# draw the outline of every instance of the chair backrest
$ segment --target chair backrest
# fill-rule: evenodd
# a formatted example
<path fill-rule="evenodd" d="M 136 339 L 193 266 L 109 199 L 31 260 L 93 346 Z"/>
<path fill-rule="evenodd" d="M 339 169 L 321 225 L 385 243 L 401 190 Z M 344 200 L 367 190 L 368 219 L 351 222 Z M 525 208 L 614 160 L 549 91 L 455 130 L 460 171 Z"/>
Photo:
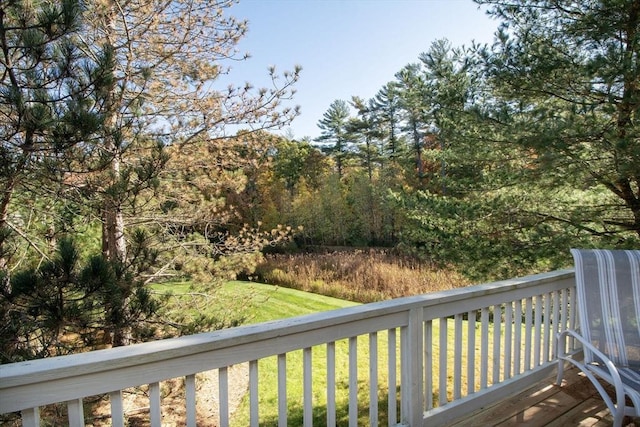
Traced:
<path fill-rule="evenodd" d="M 580 333 L 617 365 L 622 366 L 640 367 L 640 250 L 629 250 L 571 249 L 574 258 L 580 326 Z M 599 361 L 593 353 L 585 349 L 585 362 L 590 363 Z"/>

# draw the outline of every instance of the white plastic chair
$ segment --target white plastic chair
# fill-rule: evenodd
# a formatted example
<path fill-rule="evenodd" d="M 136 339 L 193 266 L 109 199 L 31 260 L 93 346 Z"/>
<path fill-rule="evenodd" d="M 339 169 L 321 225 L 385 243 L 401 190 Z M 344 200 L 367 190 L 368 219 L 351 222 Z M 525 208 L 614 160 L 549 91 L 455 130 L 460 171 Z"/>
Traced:
<path fill-rule="evenodd" d="M 577 295 L 577 305 L 580 325 L 578 330 L 564 330 L 558 336 L 558 372 L 557 383 L 561 385 L 565 360 L 578 367 L 594 384 L 613 416 L 615 427 L 621 426 L 625 416 L 640 416 L 640 250 L 585 250 L 571 249 L 574 258 Z M 578 360 L 565 352 L 567 336 L 574 338 L 582 344 L 584 355 L 584 360 Z M 616 392 L 613 400 L 603 387 L 604 382 L 611 384 Z M 632 405 L 626 404 L 627 399 Z"/>

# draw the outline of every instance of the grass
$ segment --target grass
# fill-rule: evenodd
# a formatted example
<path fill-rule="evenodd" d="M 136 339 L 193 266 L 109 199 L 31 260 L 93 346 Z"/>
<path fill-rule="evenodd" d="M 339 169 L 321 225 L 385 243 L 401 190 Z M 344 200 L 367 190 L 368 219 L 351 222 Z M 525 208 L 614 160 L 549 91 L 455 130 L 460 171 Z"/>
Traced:
<path fill-rule="evenodd" d="M 197 299 L 204 303 L 205 309 L 213 311 L 222 315 L 231 309 L 236 316 L 246 319 L 245 324 L 262 322 L 330 310 L 357 305 L 357 303 L 293 289 L 251 282 L 235 281 L 229 281 L 220 286 L 212 296 L 192 291 L 190 283 L 186 282 L 161 284 L 152 286 L 155 291 L 161 293 L 171 292 L 174 296 L 172 302 L 176 310 L 182 310 L 188 306 L 187 302 Z M 202 303 L 195 307 L 203 307 Z"/>
<path fill-rule="evenodd" d="M 215 303 L 222 305 L 227 301 L 251 301 L 242 306 L 240 315 L 249 319 L 249 323 L 256 323 L 347 307 L 358 305 L 357 303 L 293 289 L 249 282 L 231 281 L 221 286 L 215 294 L 215 301 L 210 301 L 209 309 L 215 309 Z M 264 426 L 277 425 L 278 404 L 277 387 L 277 357 L 269 357 L 259 361 L 259 388 L 261 419 Z M 302 351 L 295 351 L 287 354 L 287 393 L 289 405 L 289 425 L 302 425 Z M 336 397 L 339 425 L 344 425 L 348 416 L 348 340 L 343 340 L 336 343 Z M 323 425 L 326 418 L 326 376 L 322 377 L 326 371 L 326 347 L 320 346 L 313 349 L 312 353 L 314 384 L 314 424 Z M 155 291 L 161 293 L 171 292 L 174 296 L 173 302 L 179 310 L 185 308 L 180 299 L 206 298 L 198 294 L 194 295 L 189 283 L 169 283 L 153 286 Z M 249 404 L 247 395 L 231 421 L 233 426 L 245 426 L 249 424 Z M 358 343 L 359 363 L 358 372 L 368 372 L 368 344 L 359 338 Z M 386 337 L 379 342 L 379 353 L 386 354 Z M 386 372 L 380 367 L 381 389 L 386 389 L 386 384 L 382 382 L 386 377 Z M 362 408 L 361 420 L 367 421 L 368 408 Z M 358 386 L 363 390 L 368 381 L 361 378 Z M 387 410 L 381 405 L 381 411 Z"/>
<path fill-rule="evenodd" d="M 168 319 L 172 319 L 171 314 L 196 317 L 201 313 L 214 314 L 223 318 L 230 316 L 245 319 L 245 323 L 255 323 L 354 306 L 358 303 L 296 289 L 250 282 L 232 281 L 221 285 L 211 292 L 194 289 L 189 282 L 156 284 L 151 287 L 157 294 L 170 294 Z M 316 284 L 316 291 L 348 296 L 353 299 L 377 300 L 408 293 L 454 287 L 466 282 L 456 280 L 456 275 L 447 275 L 440 271 L 431 273 L 413 265 L 399 262 L 389 264 L 387 259 L 378 254 L 356 254 L 348 256 L 331 255 L 320 260 L 324 266 L 311 262 L 299 265 L 298 269 L 317 274 L 325 279 L 314 278 L 310 282 Z M 260 426 L 278 426 L 278 395 L 277 356 L 259 360 Z M 303 350 L 287 353 L 287 383 L 288 425 L 303 425 Z M 335 342 L 336 364 L 336 423 L 339 427 L 348 425 L 349 404 L 349 339 Z M 313 404 L 313 425 L 324 425 L 326 421 L 327 387 L 326 369 L 327 346 L 322 345 L 312 348 Z M 365 402 L 369 402 L 369 341 L 365 335 L 357 338 L 358 403 L 358 425 L 369 425 L 369 407 Z M 379 420 L 382 426 L 386 424 L 388 390 L 395 396 L 395 385 L 388 383 L 388 333 L 384 331 L 377 335 Z M 232 417 L 232 427 L 241 427 L 249 424 L 249 403 L 247 394 Z M 412 271 L 413 279 L 401 286 L 399 293 L 389 292 L 387 281 L 403 271 Z M 437 346 L 439 330 L 437 322 L 433 325 L 434 347 L 433 371 L 438 372 L 438 351 Z M 372 292 L 366 293 L 367 282 L 373 275 L 384 275 L 384 280 L 371 287 Z M 397 333 L 396 372 L 398 384 L 400 379 L 399 333 Z M 453 328 L 448 328 L 448 349 L 453 349 L 454 335 Z M 332 265 L 335 271 L 329 284 L 325 283 Z M 429 284 L 417 285 L 422 274 Z M 286 261 L 295 271 L 296 265 L 292 258 Z M 448 371 L 449 381 L 452 376 L 452 367 L 449 361 Z M 467 347 L 467 340 L 463 333 L 463 350 Z M 348 283 L 348 276 L 355 280 L 353 286 Z M 476 327 L 476 343 L 481 342 Z M 463 367 L 463 384 L 467 381 Z"/>
<path fill-rule="evenodd" d="M 223 287 L 222 292 L 227 294 L 231 298 L 237 297 L 241 289 L 247 287 L 254 292 L 254 297 L 259 303 L 251 307 L 250 322 L 255 323 L 278 319 L 331 310 L 357 305 L 357 303 L 339 299 L 292 289 L 263 284 L 242 282 L 230 282 Z"/>
<path fill-rule="evenodd" d="M 278 426 L 278 383 L 277 356 L 259 360 L 259 378 L 258 383 L 260 400 L 259 405 L 261 426 Z M 303 425 L 303 383 L 302 379 L 303 353 L 300 349 L 286 354 L 287 372 L 287 392 L 288 414 L 287 425 Z M 327 347 L 323 345 L 312 348 L 313 406 L 313 425 L 326 425 L 327 383 L 326 368 Z M 336 371 L 336 420 L 338 426 L 348 425 L 349 381 L 349 340 L 341 340 L 335 343 Z M 369 366 L 369 354 L 368 341 L 361 336 L 357 339 L 358 365 L 358 402 L 368 402 Z M 379 357 L 378 378 L 379 412 L 386 418 L 388 381 L 386 365 L 387 339 L 386 334 L 382 334 L 378 340 L 378 351 Z M 247 394 L 232 419 L 232 426 L 239 427 L 249 425 L 249 400 Z M 358 411 L 359 425 L 368 425 L 369 407 L 359 406 Z"/>
<path fill-rule="evenodd" d="M 250 323 L 267 321 L 357 305 L 356 303 L 297 290 L 261 284 L 235 281 L 224 284 L 216 293 L 216 302 L 220 305 L 232 300 L 250 302 L 243 305 L 243 316 L 251 319 Z M 261 426 L 278 426 L 278 367 L 277 356 L 259 360 L 259 406 Z M 303 417 L 303 351 L 299 350 L 286 354 L 287 379 L 288 425 L 301 425 Z M 336 418 L 338 426 L 348 425 L 349 379 L 349 340 L 342 340 L 335 343 L 336 353 Z M 312 360 L 314 425 L 326 424 L 327 385 L 326 346 L 322 345 L 312 348 Z M 382 423 L 386 423 L 388 390 L 395 388 L 388 382 L 388 338 L 386 332 L 379 332 L 377 342 L 379 415 Z M 369 341 L 366 336 L 357 337 L 358 388 L 359 402 L 369 402 Z M 232 418 L 232 427 L 249 425 L 249 401 L 247 393 Z M 155 286 L 158 291 L 171 291 L 175 294 L 189 295 L 190 289 L 187 283 Z M 438 350 L 439 322 L 434 322 L 433 329 L 434 354 L 433 373 L 439 372 Z M 358 410 L 358 423 L 365 426 L 369 423 L 369 406 L 361 404 Z M 448 350 L 453 351 L 455 338 L 453 321 L 449 319 L 447 331 Z M 480 328 L 476 327 L 476 347 L 480 345 Z M 451 360 L 448 365 L 449 379 L 453 377 L 453 368 Z M 466 385 L 466 369 L 462 369 L 462 383 Z M 396 360 L 400 361 L 398 331 Z M 463 336 L 463 352 L 467 347 L 466 332 Z M 476 356 L 477 371 L 479 371 L 480 358 Z M 447 393 L 450 399 L 453 391 L 448 387 Z M 400 370 L 398 364 L 396 372 L 399 382 Z M 463 330 L 467 331 L 467 322 L 463 321 Z M 476 390 L 480 379 L 476 376 Z M 490 342 L 493 331 L 490 327 Z M 210 310 L 216 304 L 209 304 Z M 434 378 L 434 388 L 438 379 Z M 465 353 L 463 363 L 467 362 Z M 437 392 L 433 399 L 438 399 Z"/>
<path fill-rule="evenodd" d="M 278 368 L 277 357 L 273 356 L 259 361 L 259 374 L 258 385 L 260 426 L 278 426 Z M 303 425 L 303 351 L 299 350 L 286 354 L 287 372 L 287 425 Z M 380 425 L 387 425 L 387 407 L 388 391 L 399 387 L 400 375 L 399 331 L 397 332 L 396 373 L 398 383 L 394 385 L 389 383 L 388 372 L 388 332 L 378 332 L 377 347 L 378 410 Z M 325 425 L 327 421 L 326 407 L 327 403 L 327 349 L 325 345 L 312 348 L 312 365 L 313 425 Z M 336 425 L 341 426 L 348 426 L 349 402 L 349 340 L 342 340 L 335 343 L 336 361 Z M 367 336 L 359 336 L 357 340 L 358 403 L 358 425 L 369 425 L 369 365 L 370 361 L 369 341 Z M 449 401 L 453 400 L 453 379 L 454 375 L 453 354 L 455 340 L 454 321 L 448 318 L 446 331 L 448 353 L 446 394 Z M 432 361 L 433 383 L 433 406 L 439 406 L 438 374 L 440 370 L 438 345 L 440 332 L 439 322 L 433 322 L 433 356 Z M 467 321 L 463 321 L 461 389 L 462 395 L 467 395 Z M 232 419 L 232 427 L 238 427 L 249 425 L 249 397 L 247 393 Z M 475 392 L 480 389 L 480 357 L 481 329 L 478 324 L 475 330 Z M 488 349 L 488 384 L 492 384 L 493 369 L 492 348 Z M 488 342 L 491 347 L 493 339 L 493 328 L 489 328 Z"/>
<path fill-rule="evenodd" d="M 235 313 L 250 320 L 246 323 L 255 323 L 352 306 L 356 303 L 333 297 L 310 293 L 295 289 L 249 282 L 234 281 L 222 285 L 215 294 L 215 299 L 207 302 L 207 311 L 220 306 L 229 308 L 229 301 L 233 301 Z M 259 406 L 261 426 L 278 426 L 278 397 L 277 356 L 259 360 Z M 287 379 L 288 425 L 301 425 L 303 414 L 303 351 L 299 350 L 286 354 Z M 349 371 L 349 340 L 336 341 L 336 387 L 337 425 L 348 425 Z M 326 345 L 312 348 L 312 360 L 314 425 L 324 425 L 326 421 L 326 394 L 327 390 L 326 365 Z M 387 359 L 388 340 L 386 332 L 379 332 L 377 342 L 378 352 L 379 412 L 382 425 L 386 422 L 388 380 Z M 369 402 L 369 343 L 366 336 L 357 338 L 358 364 L 358 402 Z M 439 369 L 438 346 L 439 322 L 433 322 L 433 365 L 435 394 L 433 400 L 438 401 L 437 388 L 437 373 Z M 249 425 L 249 400 L 247 394 L 232 418 L 232 427 Z M 190 295 L 189 283 L 154 286 L 157 291 L 164 292 L 169 290 L 183 298 Z M 352 275 L 364 277 L 361 254 L 342 258 L 352 265 Z M 466 384 L 467 321 L 463 321 L 463 357 L 462 384 Z M 358 425 L 368 425 L 369 406 L 358 407 Z M 361 290 L 347 289 L 344 283 L 333 282 L 336 289 L 342 287 L 341 295 L 363 295 Z M 476 372 L 480 370 L 480 327 L 476 325 Z M 447 331 L 448 350 L 453 351 L 455 338 L 451 319 Z M 453 361 L 450 355 L 448 365 L 448 384 L 453 380 Z M 452 275 L 447 278 L 444 288 L 453 287 Z M 346 275 L 349 269 L 343 266 L 335 268 Z M 298 264 L 298 270 L 317 268 Z M 337 262 L 339 257 L 326 257 L 324 261 L 332 260 Z M 492 342 L 493 328 L 489 328 L 489 342 Z M 446 394 L 451 398 L 452 392 L 450 383 Z M 438 272 L 427 276 L 431 279 L 439 277 Z M 383 295 L 390 295 L 387 291 L 378 293 L 376 299 Z M 401 273 L 398 266 L 390 275 Z M 380 271 L 381 266 L 372 267 L 372 271 Z M 479 388 L 479 378 L 475 377 L 477 391 Z M 397 350 L 396 360 L 400 360 L 399 350 Z M 361 279 L 356 287 L 364 286 Z M 397 375 L 399 383 L 400 371 L 398 365 Z M 296 268 L 292 260 L 290 266 Z M 397 333 L 398 345 L 399 349 L 399 333 Z M 491 370 L 492 360 L 488 361 Z"/>

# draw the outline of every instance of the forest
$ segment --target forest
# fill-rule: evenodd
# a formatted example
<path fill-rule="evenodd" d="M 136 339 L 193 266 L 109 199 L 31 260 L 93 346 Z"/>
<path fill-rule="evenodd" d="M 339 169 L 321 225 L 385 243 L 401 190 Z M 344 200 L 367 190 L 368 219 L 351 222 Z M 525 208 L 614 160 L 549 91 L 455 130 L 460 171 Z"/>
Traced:
<path fill-rule="evenodd" d="M 368 100 L 354 93 L 352 99 L 334 101 L 317 123 L 322 135 L 315 140 L 294 140 L 278 132 L 294 120 L 299 110 L 284 105 L 295 96 L 295 83 L 305 76 L 301 68 L 282 72 L 270 69 L 271 87 L 216 86 L 232 61 L 244 60 L 234 49 L 247 30 L 247 23 L 228 14 L 232 0 L 183 0 L 138 2 L 133 0 L 12 0 L 0 3 L 0 142 L 0 362 L 5 363 L 234 325 L 235 320 L 202 316 L 194 320 L 162 318 L 166 300 L 151 291 L 154 283 L 189 280 L 197 293 L 214 293 L 221 281 L 251 277 L 264 258 L 275 253 L 304 254 L 343 249 L 383 248 L 387 253 L 455 271 L 469 280 L 490 280 L 567 267 L 570 247 L 637 248 L 640 242 L 640 4 L 636 0 L 576 1 L 534 0 L 477 0 L 501 25 L 491 45 L 452 46 L 446 39 L 436 40 Z"/>

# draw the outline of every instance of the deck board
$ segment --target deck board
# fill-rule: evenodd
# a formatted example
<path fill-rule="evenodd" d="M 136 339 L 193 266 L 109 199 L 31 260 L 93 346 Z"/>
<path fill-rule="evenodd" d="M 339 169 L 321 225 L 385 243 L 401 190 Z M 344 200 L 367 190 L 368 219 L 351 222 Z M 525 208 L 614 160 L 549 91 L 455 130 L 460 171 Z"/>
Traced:
<path fill-rule="evenodd" d="M 590 381 L 575 369 L 568 369 L 565 373 L 565 378 L 562 387 L 555 385 L 555 377 L 550 378 L 536 386 L 496 404 L 475 413 L 450 427 L 479 426 L 510 427 L 517 426 L 540 427 L 566 427 L 570 426 L 591 427 L 606 427 L 612 425 L 612 418 L 609 411 Z M 636 419 L 634 423 L 628 423 L 626 427 L 640 427 L 640 420 Z"/>

